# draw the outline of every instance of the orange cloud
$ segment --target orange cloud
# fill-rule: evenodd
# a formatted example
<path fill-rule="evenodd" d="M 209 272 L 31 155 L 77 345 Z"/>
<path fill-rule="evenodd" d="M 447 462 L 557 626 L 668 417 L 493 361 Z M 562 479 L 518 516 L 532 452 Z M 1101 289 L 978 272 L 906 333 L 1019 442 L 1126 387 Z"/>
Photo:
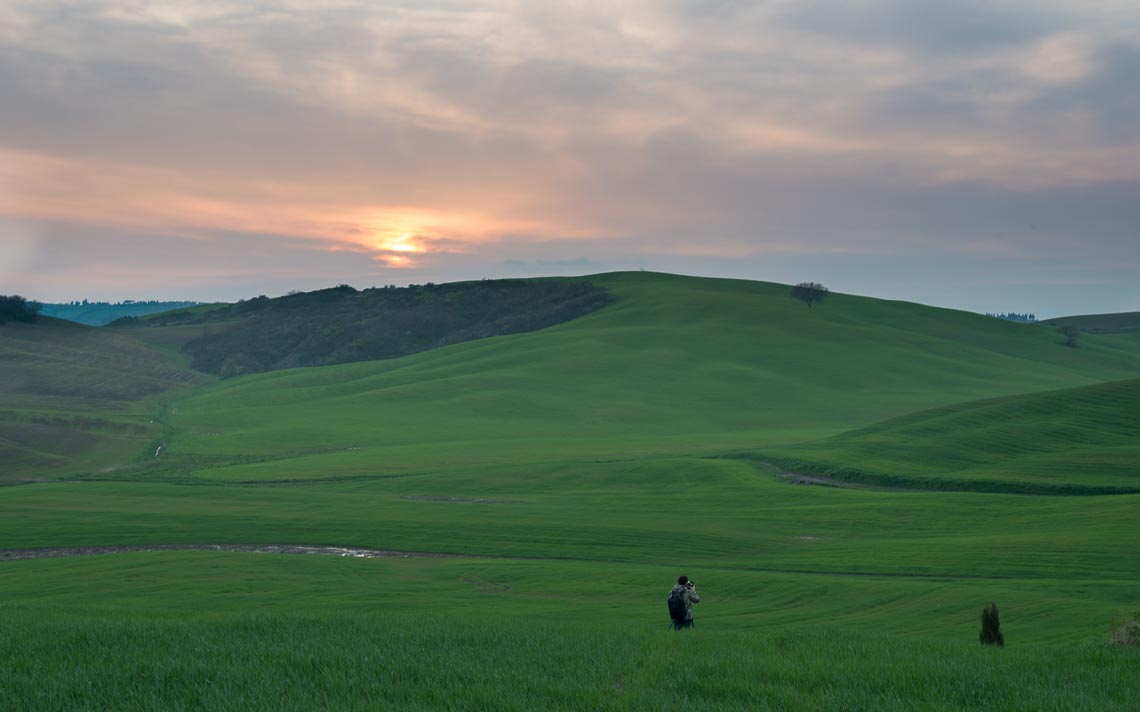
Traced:
<path fill-rule="evenodd" d="M 587 226 L 529 218 L 504 211 L 380 204 L 330 200 L 327 195 L 334 188 L 254 180 L 219 180 L 215 177 L 135 165 L 109 164 L 0 150 L 0 184 L 9 188 L 0 192 L 0 215 L 31 220 L 44 220 L 97 225 L 194 238 L 222 231 L 280 235 L 310 240 L 314 249 L 360 252 L 391 268 L 418 267 L 422 259 L 433 254 L 461 253 L 508 236 L 524 234 L 539 240 L 556 238 L 597 237 L 598 231 Z"/>

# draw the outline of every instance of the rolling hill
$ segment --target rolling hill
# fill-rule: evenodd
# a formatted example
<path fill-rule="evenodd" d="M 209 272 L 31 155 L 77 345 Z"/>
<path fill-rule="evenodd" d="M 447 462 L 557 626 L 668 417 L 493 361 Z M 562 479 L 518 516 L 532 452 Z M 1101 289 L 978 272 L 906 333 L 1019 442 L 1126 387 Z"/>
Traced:
<path fill-rule="evenodd" d="M 348 473 L 398 472 L 413 465 L 496 461 L 524 457 L 614 457 L 644 452 L 717 454 L 732 449 L 765 447 L 823 437 L 915 411 L 983 398 L 1069 387 L 1135 376 L 1140 359 L 1140 340 L 1130 335 L 1090 335 L 1079 350 L 1062 347 L 1052 331 L 961 312 L 836 294 L 823 305 L 810 310 L 788 297 L 787 287 L 765 283 L 690 278 L 644 273 L 590 276 L 589 281 L 610 291 L 615 302 L 587 316 L 536 332 L 466 342 L 402 358 L 313 369 L 287 370 L 227 381 L 182 402 L 171 422 L 176 432 L 165 464 L 198 472 L 228 463 L 239 467 L 209 475 L 238 478 L 331 476 Z"/>
<path fill-rule="evenodd" d="M 403 357 L 316 368 L 285 369 L 226 381 L 180 402 L 165 424 L 172 436 L 159 462 L 140 461 L 166 472 L 233 479 L 296 478 L 401 471 L 409 467 L 556 457 L 613 457 L 641 453 L 722 454 L 818 439 L 918 411 L 986 398 L 1071 387 L 1136 376 L 1140 342 L 1135 334 L 1087 334 L 1080 349 L 1063 348 L 1050 330 L 955 311 L 837 294 L 813 310 L 789 298 L 785 285 L 640 273 L 603 274 L 577 280 L 499 281 L 360 292 L 346 288 L 149 316 L 145 328 L 85 329 L 50 320 L 28 327 L 6 326 L 6 469 L 30 476 L 116 467 L 140 454 L 162 420 L 155 396 L 177 387 L 200 387 L 212 381 L 185 368 L 189 359 L 214 372 L 248 356 L 260 367 L 356 358 L 364 353 L 469 339 L 483 329 L 537 324 L 587 311 L 584 316 L 536 331 L 469 340 Z M 385 346 L 385 317 L 402 304 L 427 325 L 414 334 L 400 325 L 396 346 Z M 382 302 L 386 305 L 368 322 L 357 312 Z M 125 432 L 113 437 L 100 418 Z"/>
<path fill-rule="evenodd" d="M 1096 333 L 1130 333 L 1140 332 L 1140 312 L 1123 312 L 1119 313 L 1071 316 L 1054 318 L 1045 320 L 1040 323 L 1051 326 L 1073 326 L 1084 331 Z"/>
<path fill-rule="evenodd" d="M 911 414 L 824 440 L 778 451 L 781 464 L 793 470 L 847 481 L 900 487 L 1054 494 L 1097 494 L 1140 491 L 1140 378 L 1076 388 L 966 403 Z"/>

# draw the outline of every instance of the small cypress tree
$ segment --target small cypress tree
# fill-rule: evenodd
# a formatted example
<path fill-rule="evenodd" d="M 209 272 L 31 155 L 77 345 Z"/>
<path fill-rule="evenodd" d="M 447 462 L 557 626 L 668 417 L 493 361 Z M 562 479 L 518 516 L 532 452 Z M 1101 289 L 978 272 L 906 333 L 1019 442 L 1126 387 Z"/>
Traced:
<path fill-rule="evenodd" d="M 981 620 L 982 626 L 979 638 L 980 642 L 985 645 L 995 645 L 1000 647 L 1004 647 L 1004 638 L 1000 630 L 998 611 L 995 603 L 991 602 L 982 609 Z"/>

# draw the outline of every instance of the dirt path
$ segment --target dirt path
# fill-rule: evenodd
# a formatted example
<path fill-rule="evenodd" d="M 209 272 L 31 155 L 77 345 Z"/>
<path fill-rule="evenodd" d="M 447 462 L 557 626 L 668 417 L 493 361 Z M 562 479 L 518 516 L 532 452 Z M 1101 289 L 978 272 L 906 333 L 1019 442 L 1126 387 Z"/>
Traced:
<path fill-rule="evenodd" d="M 22 560 L 148 552 L 193 551 L 334 556 L 373 559 L 378 558 L 444 558 L 487 559 L 527 561 L 583 561 L 597 563 L 592 560 L 563 557 L 536 557 L 468 554 L 388 550 L 352 547 L 296 545 L 185 544 L 160 545 L 144 545 L 57 547 L 18 549 L 0 549 L 0 562 Z M 839 571 L 754 567 L 705 567 L 710 569 L 730 571 L 745 571 L 829 577 L 899 578 L 944 580 L 948 579 L 981 580 L 1019 580 L 1014 576 L 988 576 L 936 573 L 917 573 L 882 571 Z M 463 582 L 489 590 L 505 590 L 504 585 L 479 579 L 464 578 Z M 799 537 L 808 541 L 812 537 Z"/>
<path fill-rule="evenodd" d="M 802 485 L 814 485 L 850 489 L 893 491 L 919 491 L 898 487 L 876 486 L 867 484 L 844 481 L 821 476 L 808 475 L 786 471 L 771 462 L 765 461 L 759 462 L 776 470 L 776 476 L 785 482 Z"/>
<path fill-rule="evenodd" d="M 362 558 L 402 558 L 417 557 L 440 558 L 457 558 L 463 556 L 456 554 L 444 554 L 428 552 L 398 551 L 351 547 L 293 545 L 184 544 L 169 545 L 134 545 L 112 546 L 60 547 L 17 549 L 0 549 L 0 561 L 144 552 L 195 551 L 316 555 Z"/>

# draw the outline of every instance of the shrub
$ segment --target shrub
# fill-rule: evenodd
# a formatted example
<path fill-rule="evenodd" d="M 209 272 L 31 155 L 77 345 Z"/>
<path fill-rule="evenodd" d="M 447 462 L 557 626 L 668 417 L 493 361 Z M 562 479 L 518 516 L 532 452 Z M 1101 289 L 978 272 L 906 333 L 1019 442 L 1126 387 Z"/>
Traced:
<path fill-rule="evenodd" d="M 1110 637 L 1110 644 L 1123 647 L 1140 647 L 1140 611 L 1136 611 L 1119 622 L 1113 630 Z"/>

